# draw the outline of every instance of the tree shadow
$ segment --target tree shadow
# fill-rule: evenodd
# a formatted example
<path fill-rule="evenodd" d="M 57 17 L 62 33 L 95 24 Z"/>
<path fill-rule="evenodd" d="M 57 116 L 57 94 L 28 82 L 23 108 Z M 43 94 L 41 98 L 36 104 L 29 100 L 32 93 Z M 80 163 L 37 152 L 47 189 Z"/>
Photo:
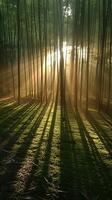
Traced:
<path fill-rule="evenodd" d="M 16 105 L 14 106 L 10 106 L 3 109 L 4 110 L 0 112 L 1 117 L 0 120 L 0 125 L 1 125 L 8 122 L 10 120 L 19 112 L 27 105 Z"/>
<path fill-rule="evenodd" d="M 13 109 L 17 107 L 17 106 L 16 102 L 7 102 L 7 104 L 3 105 L 0 104 L 0 119 L 2 119 L 6 116 L 8 115 L 5 115 L 11 112 L 9 111 L 13 111 Z"/>
<path fill-rule="evenodd" d="M 38 168 L 34 166 L 30 176 L 33 181 L 35 178 L 36 185 L 37 186 L 36 189 L 35 193 L 31 194 L 37 199 L 38 198 L 43 198 L 41 199 L 47 198 L 47 194 L 49 185 L 49 181 L 51 181 L 50 179 L 49 172 L 49 168 L 51 153 L 51 149 L 53 137 L 55 124 L 57 110 L 58 100 L 58 91 L 57 89 L 56 99 L 54 107 L 53 114 L 51 122 L 51 124 L 48 137 L 47 139 L 47 143 L 45 149 L 44 162 L 42 166 L 41 172 L 38 176 L 34 178 L 35 177 L 33 177 Z M 37 162 L 37 156 L 39 156 L 41 144 L 42 144 L 42 139 L 44 135 L 43 135 L 45 131 L 48 121 L 50 115 L 51 109 L 50 110 L 49 115 L 46 122 L 42 136 L 40 140 L 39 145 L 35 158 L 34 162 Z M 28 185 L 31 185 L 31 182 L 29 182 L 30 184 Z"/>
<path fill-rule="evenodd" d="M 68 199 L 79 199 L 80 197 L 79 189 L 80 185 L 80 178 L 79 169 L 76 152 L 75 147 L 76 141 L 74 141 L 73 133 L 72 132 L 67 109 L 66 103 L 65 101 L 65 105 L 61 105 L 61 125 L 60 130 L 61 128 L 60 145 L 60 166 L 61 170 L 60 179 L 60 188 L 62 192 L 59 196 L 59 199 L 67 200 Z"/>
<path fill-rule="evenodd" d="M 13 139 L 13 131 L 14 133 L 17 132 L 13 130 L 16 129 L 22 122 L 27 116 L 28 114 L 30 117 L 30 114 L 36 106 L 32 105 L 32 106 L 27 105 L 25 106 L 13 116 L 13 114 L 11 118 L 7 118 L 7 119 L 3 124 L 2 122 L 2 126 L 1 128 L 3 129 L 1 135 L 0 134 L 1 140 L 0 142 L 2 147 L 2 143 L 6 140 L 7 142 L 7 140 L 11 140 L 12 137 Z M 19 132 L 20 132 L 22 128 L 24 129 L 22 125 L 21 129 L 18 130 L 16 136 L 18 133 Z M 25 125 L 27 124 L 22 124 Z"/>
<path fill-rule="evenodd" d="M 8 104 L 9 103 L 15 102 L 14 98 L 10 97 L 6 98 L 0 98 L 0 106 L 3 106 Z"/>
<path fill-rule="evenodd" d="M 79 112 L 77 110 L 76 115 L 77 121 L 79 126 L 81 138 L 85 153 L 85 157 L 86 165 L 84 165 L 84 168 L 83 168 L 87 177 L 85 177 L 86 183 L 85 181 L 86 187 L 86 191 L 82 192 L 84 193 L 91 199 L 98 197 L 98 199 L 104 199 L 108 196 L 109 197 L 111 197 L 112 193 L 111 192 L 111 185 L 110 176 L 108 172 L 108 169 L 103 161 L 99 152 L 93 139 L 90 135 L 86 128 L 82 119 Z M 90 116 L 87 117 L 88 121 L 91 122 L 90 117 Z M 99 133 L 98 134 L 99 136 Z"/>
<path fill-rule="evenodd" d="M 110 116 L 106 113 L 99 113 L 103 120 L 106 122 L 112 127 L 112 120 Z"/>
<path fill-rule="evenodd" d="M 29 122 L 30 124 L 34 117 L 36 118 L 34 123 L 33 123 L 31 128 L 28 132 L 28 133 L 24 139 L 22 143 L 20 143 L 19 147 L 15 154 L 14 153 L 13 161 L 15 162 L 11 163 L 10 163 L 6 166 L 5 167 L 5 174 L 2 175 L 0 180 L 0 184 L 4 187 L 1 187 L 1 194 L 0 198 L 3 199 L 4 199 L 10 196 L 13 191 L 13 188 L 11 184 L 7 185 L 5 184 L 9 182 L 12 183 L 15 179 L 16 175 L 21 166 L 21 165 L 24 160 L 28 150 L 31 144 L 33 139 L 35 136 L 37 130 L 44 116 L 48 105 L 43 105 L 39 112 L 39 114 L 38 111 L 39 110 L 34 110 L 34 112 L 31 117 L 28 121 L 27 123 L 26 121 L 25 127 L 27 127 Z M 22 132 L 23 131 L 20 131 L 20 135 Z M 38 114 L 37 116 L 37 112 Z"/>
<path fill-rule="evenodd" d="M 51 106 L 47 115 L 47 118 L 43 128 L 42 134 L 37 145 L 37 151 L 36 151 L 33 159 L 33 163 L 32 168 L 29 175 L 27 177 L 27 181 L 26 181 L 24 190 L 21 196 L 23 196 L 28 193 L 28 195 L 30 195 L 33 200 L 33 198 L 38 199 L 42 199 L 46 197 L 47 195 L 48 187 L 48 183 L 44 180 L 49 180 L 49 168 L 51 153 L 52 140 L 53 138 L 55 123 L 57 110 L 58 100 L 58 91 L 57 89 L 55 105 L 54 106 L 54 102 L 51 102 Z M 54 107 L 52 117 L 50 124 L 49 135 L 48 133 L 47 142 L 45 139 L 45 144 L 43 143 L 44 141 L 43 141 L 45 133 L 51 113 L 53 107 Z M 44 157 L 42 161 L 42 164 L 40 173 L 38 173 L 39 169 L 39 158 L 41 151 L 41 147 L 43 147 L 45 148 L 44 152 L 45 151 Z M 33 185 L 34 189 L 32 190 L 29 189 L 32 188 Z"/>
<path fill-rule="evenodd" d="M 0 152 L 0 160 L 1 166 L 4 158 L 8 157 L 8 153 L 11 154 L 14 145 L 17 145 L 17 149 L 14 153 L 13 157 L 12 162 L 5 165 L 3 163 L 4 171 L 5 173 L 0 174 L 0 183 L 1 187 L 0 192 L 0 199 L 8 199 L 12 197 L 12 193 L 15 192 L 15 198 L 21 199 L 25 197 L 24 194 L 26 194 L 26 198 L 28 198 L 28 194 L 33 199 L 57 199 L 66 200 L 81 199 L 79 200 L 88 199 L 111 199 L 112 195 L 112 190 L 111 192 L 112 185 L 111 181 L 112 177 L 108 168 L 104 162 L 94 139 L 89 132 L 87 128 L 87 124 L 78 110 L 73 111 L 73 108 L 71 108 L 74 117 L 74 121 L 78 126 L 80 140 L 77 139 L 77 134 L 72 130 L 71 119 L 69 113 L 70 111 L 68 107 L 69 104 L 65 102 L 60 107 L 61 111 L 60 132 L 61 130 L 60 141 L 60 189 L 52 192 L 56 193 L 56 195 L 49 194 L 49 185 L 52 186 L 52 178 L 49 173 L 49 168 L 51 160 L 52 145 L 55 125 L 57 112 L 58 100 L 58 90 L 57 92 L 56 99 L 52 116 L 51 124 L 48 135 L 47 142 L 43 143 L 44 138 L 53 105 L 53 103 L 51 103 L 44 126 L 42 130 L 42 134 L 39 139 L 37 144 L 37 148 L 33 154 L 32 167 L 25 183 L 25 188 L 22 194 L 16 192 L 13 186 L 13 182 L 15 181 L 18 171 L 20 170 L 29 150 L 33 140 L 38 133 L 36 133 L 44 116 L 46 115 L 46 110 L 48 109 L 48 105 L 26 105 L 21 108 L 13 117 L 9 117 L 9 121 L 11 124 L 11 119 L 17 118 L 9 127 L 9 131 L 14 134 L 9 135 L 9 139 L 6 140 L 7 136 L 8 118 L 5 122 L 7 126 L 3 133 L 4 135 L 3 141 L 8 141 L 3 147 L 7 152 Z M 112 140 L 105 131 L 91 112 L 89 112 L 86 118 L 92 128 L 93 128 L 106 149 L 110 152 L 112 145 Z M 45 144 L 45 153 L 42 161 L 42 165 L 39 173 L 39 155 L 41 155 L 41 147 Z M 25 131 L 31 122 L 30 130 Z M 34 189 L 31 192 L 30 188 L 34 185 Z M 82 150 L 78 149 L 81 144 Z M 21 141 L 20 139 L 23 134 L 23 138 Z M 15 131 L 16 126 L 19 128 Z M 76 144 L 79 142 L 80 144 Z"/>
<path fill-rule="evenodd" d="M 41 136 L 37 146 L 37 151 L 35 153 L 35 157 L 34 155 L 33 162 L 34 164 L 32 168 L 28 177 L 27 176 L 27 180 L 25 184 L 25 188 L 23 193 L 26 193 L 29 189 L 32 184 L 32 182 L 36 181 L 35 182 L 37 186 L 37 181 L 35 179 L 35 174 L 38 169 L 38 164 L 39 160 L 38 160 L 40 153 L 41 149 L 41 145 L 42 145 L 45 133 L 49 119 L 53 105 L 53 102 L 50 107 L 50 109 L 45 123 Z"/>
<path fill-rule="evenodd" d="M 2 158 L 0 160 L 2 159 L 2 161 L 5 155 L 6 157 L 5 152 L 9 152 L 9 154 L 11 150 L 12 151 L 13 146 L 17 143 L 15 142 L 19 143 L 19 147 L 21 145 L 19 141 L 19 140 L 22 135 L 24 136 L 24 131 L 26 132 L 26 136 L 27 138 L 27 133 L 29 133 L 30 129 L 26 131 L 25 131 L 30 123 L 31 123 L 36 114 L 40 111 L 41 107 L 41 105 L 37 106 L 31 106 L 29 111 L 29 109 L 24 113 L 22 114 L 24 115 L 20 115 L 20 118 L 18 122 L 12 126 L 11 127 L 9 130 L 9 131 L 14 134 L 10 135 L 9 135 L 8 139 L 5 140 L 1 145 L 2 154 Z M 7 139 L 7 135 L 6 133 L 6 137 Z M 16 128 L 17 130 L 17 131 L 15 130 Z M 20 125 L 21 122 L 21 127 Z M 4 155 L 3 153 L 4 151 Z"/>
<path fill-rule="evenodd" d="M 97 119 L 95 119 L 93 115 L 89 112 L 88 115 L 88 120 L 94 129 L 101 141 L 104 145 L 107 151 L 111 154 L 111 152 L 110 152 L 112 149 L 112 139 L 106 132 L 100 124 L 98 123 Z"/>

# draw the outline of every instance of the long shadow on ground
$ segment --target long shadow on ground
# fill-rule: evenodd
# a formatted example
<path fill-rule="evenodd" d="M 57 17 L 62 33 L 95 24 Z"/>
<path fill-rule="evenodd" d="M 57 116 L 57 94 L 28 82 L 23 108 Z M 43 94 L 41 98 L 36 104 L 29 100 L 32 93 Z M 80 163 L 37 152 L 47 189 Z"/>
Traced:
<path fill-rule="evenodd" d="M 0 183 L 1 187 L 0 189 L 1 191 L 0 195 L 0 199 L 5 199 L 9 198 L 13 191 L 13 188 L 11 184 L 15 179 L 15 177 L 27 153 L 29 146 L 30 146 L 33 139 L 39 126 L 44 115 L 46 111 L 47 107 L 47 105 L 43 106 L 42 107 L 42 108 L 38 110 L 34 110 L 34 116 L 33 113 L 30 119 L 28 119 L 28 123 L 26 125 L 27 127 L 29 122 L 30 124 L 34 119 L 35 117 L 35 121 L 32 124 L 31 127 L 28 132 L 24 139 L 22 141 L 17 148 L 16 152 L 14 152 L 13 159 L 11 159 L 11 162 L 6 163 L 5 168 L 5 173 L 2 174 L 0 178 Z M 20 130 L 20 135 L 22 131 L 23 130 Z M 12 141 L 11 144 L 12 146 Z"/>
<path fill-rule="evenodd" d="M 80 115 L 78 111 L 76 113 L 77 121 L 79 126 L 81 138 L 85 153 L 85 157 L 86 165 L 82 166 L 85 173 L 87 177 L 85 177 L 86 182 L 87 180 L 86 186 L 86 190 L 84 193 L 88 198 L 93 199 L 97 197 L 99 199 L 104 199 L 108 196 L 109 198 L 111 195 L 111 182 L 109 178 L 108 169 L 103 161 L 95 143 L 94 139 L 92 138 L 86 128 L 86 126 Z M 90 117 L 89 118 L 90 120 Z"/>
<path fill-rule="evenodd" d="M 74 123 L 77 123 L 79 128 L 80 142 L 79 140 L 75 134 L 75 132 L 73 133 L 70 126 L 70 120 L 67 113 L 66 105 L 62 106 L 61 107 L 61 136 L 60 140 L 61 144 L 60 148 L 61 152 L 60 151 L 61 173 L 61 188 L 62 192 L 60 195 L 60 199 L 64 200 L 81 199 L 100 199 L 105 200 L 106 198 L 111 199 L 112 195 L 112 191 L 111 190 L 112 186 L 111 181 L 112 180 L 111 175 L 108 171 L 108 168 L 103 161 L 101 156 L 97 148 L 94 138 L 92 138 L 90 134 L 87 130 L 87 124 L 85 124 L 84 120 L 81 116 L 77 109 L 74 114 L 74 119 L 75 119 Z M 108 151 L 110 147 L 109 145 L 111 141 L 109 139 L 103 132 L 101 137 L 101 132 L 102 130 L 100 126 L 98 131 L 95 129 L 100 139 L 105 136 L 105 142 L 106 146 L 108 143 Z M 93 118 L 91 122 L 93 126 L 93 122 L 94 124 Z M 89 122 L 90 120 L 90 115 L 88 120 Z M 74 143 L 74 139 L 75 137 L 75 141 Z M 81 145 L 81 150 L 80 148 Z"/>
<path fill-rule="evenodd" d="M 6 121 L 4 122 L 2 122 L 1 128 L 0 141 L 0 145 L 1 145 L 0 149 L 3 147 L 1 146 L 5 146 L 2 144 L 6 141 L 7 144 L 9 139 L 10 141 L 10 137 L 11 139 L 16 131 L 15 130 L 16 128 L 18 131 L 17 132 L 16 136 L 17 135 L 19 130 L 19 133 L 21 130 L 22 128 L 23 130 L 23 125 L 25 125 L 28 123 L 23 123 L 23 120 L 25 120 L 25 117 L 26 119 L 28 114 L 29 120 L 31 118 L 30 113 L 34 115 L 34 111 L 33 111 L 36 106 L 32 105 L 31 107 L 28 103 L 28 105 L 22 106 L 20 109 L 20 110 L 13 114 L 11 111 L 10 115 L 11 113 L 11 117 L 8 117 Z M 21 123 L 22 125 L 20 130 L 20 128 L 17 127 L 20 127 Z"/>
<path fill-rule="evenodd" d="M 26 104 L 19 107 L 12 107 L 7 116 L 7 118 L 2 118 L 1 125 L 3 122 L 3 132 L 1 133 L 0 150 L 0 200 L 16 199 L 21 200 L 26 198 L 44 200 L 85 200 L 103 200 L 112 200 L 112 175 L 109 170 L 109 168 L 105 163 L 99 150 L 97 138 L 101 142 L 105 149 L 110 155 L 111 160 L 112 138 L 101 125 L 91 112 L 86 116 L 82 115 L 82 113 L 77 110 L 74 111 L 73 108 L 68 106 L 68 102 L 58 107 L 58 91 L 55 104 L 51 103 L 50 105 L 30 105 Z M 55 126 L 58 122 L 56 117 L 58 108 L 61 112 L 61 121 L 59 122 L 60 130 L 60 141 L 58 141 L 60 157 L 58 156 L 60 167 L 58 172 L 59 180 L 59 188 L 54 195 L 49 193 L 49 184 L 51 187 L 52 179 L 51 174 L 49 174 L 49 167 L 51 163 L 52 147 Z M 17 175 L 21 168 L 23 171 L 23 175 L 25 174 L 25 180 L 19 182 L 24 184 L 23 190 L 17 191 L 16 192 L 14 183 L 19 180 Z M 28 154 L 28 150 L 32 150 L 32 143 L 35 141 L 33 154 Z M 26 161 L 30 161 L 30 157 L 32 162 L 29 169 L 28 168 Z M 29 174 L 24 173 L 24 164 L 27 169 Z M 72 127 L 73 122 L 76 126 Z M 4 111 L 4 117 L 7 115 Z M 48 123 L 51 118 L 50 125 Z M 38 131 L 40 126 L 40 134 Z M 42 154 L 43 158 L 39 158 Z M 51 112 L 53 107 L 53 113 Z M 45 122 L 43 119 L 45 116 Z M 90 132 L 92 129 L 92 135 Z M 9 109 L 10 106 L 6 108 Z M 55 168 L 55 161 L 54 166 Z"/>
<path fill-rule="evenodd" d="M 97 119 L 95 119 L 93 115 L 89 112 L 88 115 L 88 120 L 94 129 L 100 139 L 104 145 L 106 149 L 110 154 L 111 156 L 112 144 L 112 137 L 109 136 L 104 129 L 97 121 Z M 103 122 L 103 119 L 102 120 Z"/>
<path fill-rule="evenodd" d="M 34 191 L 30 192 L 30 195 L 36 199 L 48 199 L 47 193 L 48 191 L 48 182 L 46 182 L 46 180 L 50 181 L 49 178 L 49 173 L 48 171 L 50 162 L 51 150 L 53 136 L 55 124 L 56 114 L 57 110 L 58 98 L 58 91 L 57 94 L 56 101 L 54 106 L 52 118 L 48 136 L 46 143 L 44 159 L 41 169 L 41 171 L 37 176 L 35 175 L 36 173 L 39 169 L 38 162 L 39 162 L 38 159 L 40 152 L 41 145 L 43 145 L 43 139 L 45 132 L 46 128 L 51 112 L 53 104 L 52 104 L 46 120 L 42 134 L 38 145 L 37 152 L 35 154 L 34 163 L 35 163 L 30 173 L 30 175 L 26 184 L 25 191 L 23 192 L 27 192 L 28 190 L 32 185 L 36 187 L 35 192 Z"/>
<path fill-rule="evenodd" d="M 73 137 L 68 115 L 67 111 L 66 104 L 65 105 L 61 105 L 61 127 L 60 146 L 60 165 L 61 169 L 60 180 L 60 188 L 62 192 L 59 196 L 59 199 L 65 200 L 70 199 L 78 199 L 79 196 L 78 191 L 79 182 L 78 175 L 77 159 L 75 155 L 75 142 Z"/>

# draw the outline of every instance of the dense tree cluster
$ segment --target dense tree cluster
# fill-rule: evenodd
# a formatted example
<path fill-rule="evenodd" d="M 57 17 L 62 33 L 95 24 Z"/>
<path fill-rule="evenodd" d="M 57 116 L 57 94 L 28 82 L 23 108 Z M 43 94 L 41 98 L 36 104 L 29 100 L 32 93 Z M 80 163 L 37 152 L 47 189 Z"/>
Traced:
<path fill-rule="evenodd" d="M 86 112 L 89 106 L 93 104 L 97 107 L 99 111 L 105 106 L 110 110 L 112 98 L 112 16 L 112 0 L 31 0 L 0 0 L 0 22 L 1 26 L 0 37 L 0 96 L 8 95 L 12 96 L 20 101 L 21 97 L 28 97 L 37 99 L 42 102 L 55 97 L 57 88 L 60 88 L 60 96 L 63 103 L 69 96 L 72 104 L 76 107 L 81 106 L 85 107 Z"/>

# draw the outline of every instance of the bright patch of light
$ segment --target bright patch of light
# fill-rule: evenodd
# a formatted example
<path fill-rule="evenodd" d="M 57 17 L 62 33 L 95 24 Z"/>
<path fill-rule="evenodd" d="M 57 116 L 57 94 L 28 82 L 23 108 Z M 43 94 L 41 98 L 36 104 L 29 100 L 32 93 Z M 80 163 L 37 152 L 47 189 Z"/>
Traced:
<path fill-rule="evenodd" d="M 46 65 L 49 70 L 52 66 L 53 68 L 53 63 L 56 62 L 54 63 L 59 64 L 60 60 L 60 55 L 61 57 L 60 52 L 60 48 L 58 47 L 55 52 L 53 50 L 52 52 L 48 51 L 46 59 Z M 67 62 L 68 59 L 68 61 L 72 58 L 70 58 L 72 50 L 72 45 L 68 45 L 66 41 L 64 41 L 63 44 L 63 49 L 62 47 L 63 54 L 64 62 Z M 86 60 L 87 58 L 87 47 L 83 47 L 83 48 L 80 46 L 77 47 L 78 55 L 79 59 L 83 59 L 82 58 Z M 43 66 L 45 69 L 45 56 L 44 58 Z M 74 51 L 76 50 L 76 46 L 74 46 Z"/>
<path fill-rule="evenodd" d="M 68 7 L 64 6 L 64 15 L 65 17 L 72 16 L 72 10 L 70 6 L 70 4 Z"/>
<path fill-rule="evenodd" d="M 84 48 L 79 47 L 79 55 L 80 59 L 83 58 L 83 59 L 87 59 L 87 47 L 82 47 Z"/>

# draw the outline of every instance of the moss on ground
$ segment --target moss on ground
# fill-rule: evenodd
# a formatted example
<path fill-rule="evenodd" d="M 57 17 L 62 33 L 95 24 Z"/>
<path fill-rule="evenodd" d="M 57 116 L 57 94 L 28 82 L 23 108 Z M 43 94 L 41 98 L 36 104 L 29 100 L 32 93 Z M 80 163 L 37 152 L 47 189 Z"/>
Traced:
<path fill-rule="evenodd" d="M 59 199 L 63 200 L 82 199 L 87 199 L 112 200 L 112 129 L 111 118 L 108 114 L 102 113 L 98 113 L 94 110 L 90 110 L 87 116 L 84 113 L 73 110 L 70 106 L 60 106 L 56 103 L 51 103 L 48 105 L 36 105 L 35 103 L 29 104 L 23 104 L 19 106 L 14 102 L 4 103 L 0 101 L 0 200 L 6 200 L 10 199 L 19 200 L 29 199 L 34 200 L 40 199 L 41 200 L 54 200 Z"/>

